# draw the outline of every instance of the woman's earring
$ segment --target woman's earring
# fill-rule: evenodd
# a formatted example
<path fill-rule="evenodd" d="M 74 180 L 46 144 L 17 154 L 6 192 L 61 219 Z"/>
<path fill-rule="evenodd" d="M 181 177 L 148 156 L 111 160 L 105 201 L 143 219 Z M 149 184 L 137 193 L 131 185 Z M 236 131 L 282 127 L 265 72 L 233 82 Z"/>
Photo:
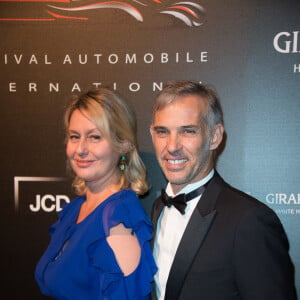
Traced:
<path fill-rule="evenodd" d="M 124 171 L 126 168 L 126 157 L 124 156 L 122 156 L 120 160 L 119 167 L 121 171 Z"/>

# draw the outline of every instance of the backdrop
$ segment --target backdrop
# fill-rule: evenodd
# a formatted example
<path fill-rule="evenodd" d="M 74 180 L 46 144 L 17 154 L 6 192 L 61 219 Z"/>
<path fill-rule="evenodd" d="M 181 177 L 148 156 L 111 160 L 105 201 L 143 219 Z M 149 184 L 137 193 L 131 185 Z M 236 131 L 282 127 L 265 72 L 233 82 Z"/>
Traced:
<path fill-rule="evenodd" d="M 131 0 L 111 1 L 31 0 L 0 0 L 0 94 L 1 108 L 0 112 L 1 160 L 0 186 L 2 198 L 1 207 L 1 264 L 3 289 L 8 291 L 11 299 L 43 299 L 34 280 L 34 268 L 49 241 L 48 228 L 56 219 L 56 213 L 63 203 L 71 201 L 73 195 L 65 168 L 64 135 L 62 117 L 65 105 L 70 96 L 101 85 L 109 86 L 122 94 L 135 108 L 138 119 L 138 138 L 142 157 L 147 167 L 152 188 L 149 194 L 140 200 L 149 214 L 152 202 L 165 182 L 155 159 L 149 132 L 151 109 L 154 97 L 165 81 L 172 79 L 192 79 L 213 85 L 219 93 L 224 110 L 227 139 L 225 148 L 218 162 L 218 172 L 232 185 L 256 197 L 274 209 L 282 221 L 290 242 L 290 252 L 296 268 L 296 286 L 300 294 L 300 206 L 299 173 L 300 149 L 299 137 L 300 127 L 300 59 L 300 4 L 299 0 L 240 0 Z"/>

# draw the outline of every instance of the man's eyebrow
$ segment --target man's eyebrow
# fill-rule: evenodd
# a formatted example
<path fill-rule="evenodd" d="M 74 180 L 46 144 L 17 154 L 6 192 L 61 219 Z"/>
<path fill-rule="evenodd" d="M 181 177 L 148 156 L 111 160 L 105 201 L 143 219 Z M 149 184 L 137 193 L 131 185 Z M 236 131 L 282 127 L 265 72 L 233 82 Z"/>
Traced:
<path fill-rule="evenodd" d="M 191 124 L 189 125 L 183 125 L 177 128 L 185 129 L 194 128 L 200 128 L 200 126 L 199 125 Z M 159 126 L 153 126 L 154 131 L 155 130 L 162 129 L 169 129 L 165 126 L 161 126 L 157 125 Z"/>
<path fill-rule="evenodd" d="M 155 130 L 164 129 L 168 129 L 164 126 L 153 126 L 153 129 Z"/>
<path fill-rule="evenodd" d="M 192 124 L 190 125 L 186 125 L 180 127 L 182 128 L 198 128 L 201 126 Z"/>

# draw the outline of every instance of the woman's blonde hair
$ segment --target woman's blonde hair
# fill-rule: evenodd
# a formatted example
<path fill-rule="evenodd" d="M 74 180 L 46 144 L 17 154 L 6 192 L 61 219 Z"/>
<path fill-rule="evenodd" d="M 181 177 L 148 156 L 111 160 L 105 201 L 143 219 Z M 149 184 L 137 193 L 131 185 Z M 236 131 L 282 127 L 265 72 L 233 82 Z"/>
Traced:
<path fill-rule="evenodd" d="M 65 129 L 68 130 L 69 125 L 72 114 L 75 110 L 79 110 L 90 119 L 94 123 L 111 145 L 116 152 L 120 153 L 120 160 L 123 155 L 126 159 L 126 167 L 122 172 L 117 165 L 116 167 L 119 171 L 120 177 L 119 183 L 121 188 L 130 188 L 140 195 L 148 191 L 148 186 L 146 178 L 146 172 L 145 167 L 139 155 L 138 150 L 136 132 L 137 128 L 135 115 L 133 111 L 121 96 L 107 88 L 98 88 L 100 89 L 91 90 L 79 96 L 75 96 L 68 105 L 65 112 L 64 119 Z M 86 193 L 86 186 L 84 180 L 76 176 L 73 181 L 73 186 L 77 194 L 82 195 Z M 123 152 L 126 148 L 126 153 Z"/>

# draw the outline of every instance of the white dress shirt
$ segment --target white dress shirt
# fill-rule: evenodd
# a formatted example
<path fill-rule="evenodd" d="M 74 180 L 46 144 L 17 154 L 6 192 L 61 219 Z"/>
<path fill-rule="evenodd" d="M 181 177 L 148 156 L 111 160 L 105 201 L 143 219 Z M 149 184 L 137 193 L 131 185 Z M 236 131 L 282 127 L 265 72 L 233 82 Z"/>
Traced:
<path fill-rule="evenodd" d="M 163 300 L 165 295 L 166 286 L 169 274 L 176 252 L 184 231 L 197 204 L 200 199 L 201 195 L 200 195 L 187 202 L 187 206 L 183 215 L 173 206 L 163 208 L 162 212 L 158 220 L 153 250 L 154 258 L 158 267 L 158 270 L 155 276 L 156 290 L 157 300 Z M 185 186 L 178 194 L 184 193 L 188 193 L 208 182 L 213 176 L 215 170 L 212 170 L 203 180 Z M 172 191 L 170 183 L 167 184 L 166 193 L 170 196 L 175 196 Z"/>

